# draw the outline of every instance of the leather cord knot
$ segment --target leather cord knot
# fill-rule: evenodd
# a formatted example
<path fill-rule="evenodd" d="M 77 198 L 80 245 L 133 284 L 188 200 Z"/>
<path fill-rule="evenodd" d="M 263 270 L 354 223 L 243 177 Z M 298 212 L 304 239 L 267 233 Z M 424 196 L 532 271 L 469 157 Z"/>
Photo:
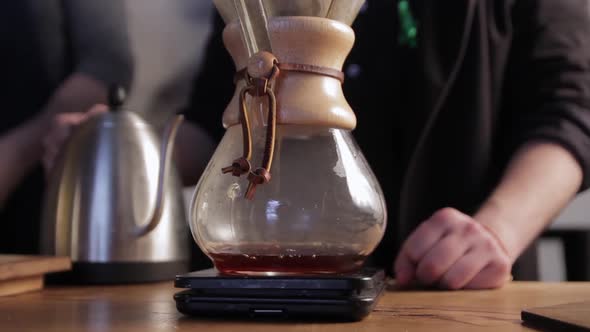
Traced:
<path fill-rule="evenodd" d="M 249 183 L 248 187 L 246 191 L 246 199 L 253 199 L 254 194 L 256 189 L 256 186 L 270 182 L 271 178 L 271 173 L 265 168 L 261 167 L 254 170 L 256 171 L 248 173 L 248 179 Z"/>
<path fill-rule="evenodd" d="M 260 97 L 264 96 L 268 94 L 272 83 L 279 74 L 280 70 L 277 62 L 275 62 L 272 70 L 269 77 L 262 77 L 258 78 L 247 75 L 246 78 L 249 83 L 248 86 L 249 87 L 248 92 L 251 96 Z"/>
<path fill-rule="evenodd" d="M 345 76 L 343 72 L 339 70 L 327 67 L 306 64 L 290 63 L 277 63 L 277 66 L 280 71 L 305 73 L 325 76 L 333 78 L 339 80 L 342 84 L 345 80 Z M 237 71 L 234 75 L 233 80 L 234 84 L 238 84 L 236 83 L 243 79 L 249 80 L 248 70 L 248 66 Z"/>
<path fill-rule="evenodd" d="M 232 173 L 233 176 L 239 177 L 244 174 L 249 173 L 251 169 L 251 165 L 248 159 L 244 158 L 245 157 L 241 157 L 239 158 L 234 160 L 234 161 L 231 166 L 226 167 L 222 168 L 222 173 L 224 174 L 228 173 Z"/>

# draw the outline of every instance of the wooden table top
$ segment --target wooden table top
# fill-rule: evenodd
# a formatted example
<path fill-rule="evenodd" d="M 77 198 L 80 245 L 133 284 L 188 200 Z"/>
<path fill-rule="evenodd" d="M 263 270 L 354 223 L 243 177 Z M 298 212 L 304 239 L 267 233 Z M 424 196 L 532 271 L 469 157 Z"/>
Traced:
<path fill-rule="evenodd" d="M 523 308 L 575 302 L 590 299 L 590 283 L 524 283 L 514 282 L 499 290 L 483 291 L 400 291 L 393 288 L 387 291 L 372 314 L 360 323 L 265 322 L 242 320 L 217 320 L 188 318 L 177 312 L 172 296 L 178 290 L 170 283 L 160 283 L 125 286 L 61 287 L 50 287 L 38 292 L 0 298 L 0 331 L 57 331 L 61 332 L 74 331 L 234 331 L 278 331 L 282 332 L 377 331 L 524 331 L 531 330 L 521 324 L 520 313 Z"/>

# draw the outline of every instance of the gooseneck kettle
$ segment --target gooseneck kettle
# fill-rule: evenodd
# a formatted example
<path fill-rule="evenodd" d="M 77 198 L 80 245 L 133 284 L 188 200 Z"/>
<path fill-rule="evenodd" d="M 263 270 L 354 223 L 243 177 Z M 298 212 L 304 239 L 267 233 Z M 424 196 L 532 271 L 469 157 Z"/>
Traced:
<path fill-rule="evenodd" d="M 139 115 L 123 108 L 124 90 L 116 86 L 110 93 L 110 111 L 93 117 L 77 128 L 66 143 L 49 177 L 43 211 L 41 244 L 42 254 L 70 256 L 73 263 L 73 271 L 63 278 L 68 280 L 103 283 L 155 281 L 173 278 L 176 273 L 189 270 L 189 233 L 184 211 L 181 182 L 171 159 L 175 135 L 182 119 L 179 115 L 168 124 L 161 141 L 153 128 Z"/>

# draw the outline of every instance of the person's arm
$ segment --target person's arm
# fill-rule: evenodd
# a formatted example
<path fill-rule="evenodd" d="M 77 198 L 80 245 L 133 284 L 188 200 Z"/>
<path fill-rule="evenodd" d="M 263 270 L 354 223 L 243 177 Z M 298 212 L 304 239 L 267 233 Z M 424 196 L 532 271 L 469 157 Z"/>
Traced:
<path fill-rule="evenodd" d="M 579 163 L 570 152 L 559 145 L 549 142 L 538 141 L 527 144 L 516 154 L 505 173 L 501 182 L 475 215 L 474 219 L 486 226 L 499 237 L 513 262 L 525 249 L 527 245 L 532 242 L 577 193 L 582 183 L 583 173 Z"/>
<path fill-rule="evenodd" d="M 41 113 L 20 126 L 15 128 L 0 136 L 0 184 L 0 208 L 10 194 L 19 184 L 22 180 L 39 162 L 48 153 L 44 150 L 49 146 L 44 141 L 51 128 L 55 126 L 53 122 L 64 121 L 55 117 L 59 117 L 58 113 L 69 113 L 87 109 L 91 106 L 106 99 L 106 87 L 94 79 L 83 74 L 74 74 L 61 84 L 52 96 L 45 108 Z"/>
<path fill-rule="evenodd" d="M 579 190 L 582 180 L 582 170 L 578 162 L 569 151 L 554 143 L 540 141 L 527 143 L 515 154 L 500 183 L 476 214 L 472 217 L 450 208 L 440 210 L 418 228 L 405 243 L 395 265 L 397 280 L 403 286 L 414 280 L 426 285 L 433 284 L 449 289 L 470 288 L 488 288 L 499 287 L 509 280 L 510 267 L 522 252 Z"/>
<path fill-rule="evenodd" d="M 0 208 L 13 190 L 38 161 L 43 151 L 41 141 L 47 126 L 47 117 L 42 115 L 36 117 L 23 125 L 8 132 L 0 137 Z"/>
<path fill-rule="evenodd" d="M 404 243 L 395 263 L 396 278 L 400 284 L 407 285 L 412 282 L 452 289 L 463 288 L 490 288 L 502 286 L 508 279 L 511 267 L 515 260 L 577 192 L 590 186 L 590 39 L 590 13 L 587 0 L 524 0 L 517 3 L 513 9 L 515 36 L 512 47 L 515 56 L 512 77 L 517 79 L 507 89 L 517 91 L 522 102 L 504 111 L 508 119 L 499 141 L 507 140 L 507 149 L 514 151 L 499 183 L 474 215 L 470 216 L 451 208 L 442 209 L 421 224 Z M 523 77 L 527 79 L 526 84 L 518 80 Z"/>
<path fill-rule="evenodd" d="M 108 87 L 106 83 L 84 72 L 75 72 L 68 76 L 59 86 L 54 92 L 45 106 L 44 112 L 50 115 L 62 113 L 81 112 L 89 109 L 96 104 L 106 104 L 108 96 Z"/>
<path fill-rule="evenodd" d="M 45 151 L 51 144 L 47 143 L 46 137 L 57 122 L 65 121 L 58 113 L 72 113 L 91 108 L 92 105 L 106 101 L 107 95 L 106 85 L 83 73 L 75 73 L 65 80 L 54 93 L 42 112 L 22 125 L 13 129 L 0 137 L 0 186 L 0 208 L 10 194 L 19 184 L 22 180 L 39 162 L 42 158 L 48 155 L 57 155 L 55 151 Z M 77 119 L 79 115 L 71 115 L 72 119 Z"/>

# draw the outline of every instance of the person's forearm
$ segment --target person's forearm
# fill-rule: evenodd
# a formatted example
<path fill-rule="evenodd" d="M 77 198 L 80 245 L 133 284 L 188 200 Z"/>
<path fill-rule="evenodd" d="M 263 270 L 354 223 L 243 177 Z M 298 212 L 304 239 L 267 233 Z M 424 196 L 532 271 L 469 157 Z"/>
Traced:
<path fill-rule="evenodd" d="M 561 146 L 553 143 L 539 141 L 526 144 L 517 152 L 510 162 L 500 183 L 473 218 L 486 226 L 497 235 L 514 261 L 543 230 L 569 201 L 573 198 L 580 188 L 583 174 L 580 165 L 570 152 Z"/>
<path fill-rule="evenodd" d="M 48 121 L 44 114 L 36 117 L 23 125 L 12 130 L 0 137 L 0 177 L 0 208 L 9 195 L 40 159 L 42 152 L 42 139 Z"/>
<path fill-rule="evenodd" d="M 65 112 L 84 112 L 88 110 L 96 104 L 105 104 L 108 99 L 108 86 L 104 83 L 84 73 L 74 73 L 67 78 L 53 94 L 45 108 L 45 113 L 54 114 Z"/>
<path fill-rule="evenodd" d="M 19 127 L 13 129 L 0 137 L 0 184 L 0 207 L 20 182 L 40 160 L 43 152 L 42 142 L 53 116 L 62 112 L 84 112 L 97 103 L 104 103 L 107 99 L 107 86 L 85 74 L 75 73 L 66 79 L 54 93 L 42 112 Z"/>

